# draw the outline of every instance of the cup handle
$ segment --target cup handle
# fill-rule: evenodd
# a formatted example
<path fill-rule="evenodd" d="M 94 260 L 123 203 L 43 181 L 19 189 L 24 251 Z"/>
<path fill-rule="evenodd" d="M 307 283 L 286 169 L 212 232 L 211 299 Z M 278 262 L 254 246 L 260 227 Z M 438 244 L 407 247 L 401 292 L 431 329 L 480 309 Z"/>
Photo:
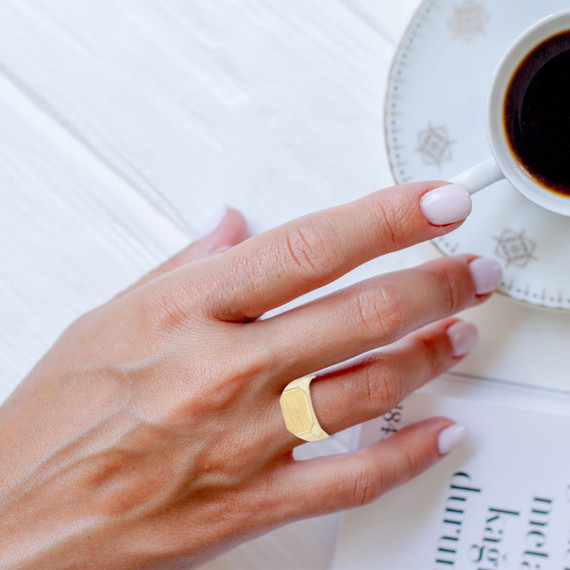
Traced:
<path fill-rule="evenodd" d="M 486 187 L 504 178 L 504 176 L 493 157 L 489 158 L 454 177 L 449 181 L 452 183 L 462 185 L 468 190 L 469 194 L 473 194 Z"/>

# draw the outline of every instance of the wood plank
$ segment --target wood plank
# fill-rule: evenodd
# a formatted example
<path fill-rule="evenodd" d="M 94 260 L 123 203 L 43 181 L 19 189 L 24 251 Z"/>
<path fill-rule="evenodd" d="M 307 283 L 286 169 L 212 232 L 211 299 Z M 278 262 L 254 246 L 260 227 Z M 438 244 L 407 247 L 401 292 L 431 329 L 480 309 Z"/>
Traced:
<path fill-rule="evenodd" d="M 393 45 L 340 2 L 269 1 L 161 2 L 132 0 L 119 3 L 14 0 L 0 4 L 0 52 L 12 56 L 1 61 L 7 71 L 16 77 L 44 110 L 74 131 L 75 136 L 96 152 L 160 211 L 193 233 L 216 202 L 229 202 L 250 213 L 254 230 L 267 228 L 299 214 L 363 194 L 391 181 L 383 144 L 383 97 Z"/>
<path fill-rule="evenodd" d="M 126 0 L 120 3 L 56 0 L 6 0 L 0 4 L 0 185 L 4 189 L 0 220 L 0 270 L 1 368 L 0 401 L 43 353 L 70 320 L 103 301 L 183 245 L 219 203 L 232 203 L 248 214 L 253 231 L 265 229 L 300 214 L 349 199 L 391 182 L 383 141 L 383 99 L 393 44 L 388 25 L 383 30 L 341 0 L 307 2 L 302 0 L 185 1 Z M 250 543 L 207 565 L 211 568 L 325 568 L 332 552 L 337 515 L 293 524 Z M 350 448 L 350 431 L 311 446 L 300 447 L 295 455 L 306 458 Z M 341 286 L 379 270 L 371 263 L 340 282 Z"/>
<path fill-rule="evenodd" d="M 2 190 L 2 207 L 0 211 L 0 319 L 3 324 L 0 328 L 0 367 L 4 372 L 0 378 L 0 401 L 4 399 L 14 386 L 47 349 L 66 324 L 86 310 L 104 301 L 186 243 L 187 237 L 110 169 L 28 99 L 9 81 L 0 74 L 0 122 L 2 129 L 0 140 L 0 182 Z"/>

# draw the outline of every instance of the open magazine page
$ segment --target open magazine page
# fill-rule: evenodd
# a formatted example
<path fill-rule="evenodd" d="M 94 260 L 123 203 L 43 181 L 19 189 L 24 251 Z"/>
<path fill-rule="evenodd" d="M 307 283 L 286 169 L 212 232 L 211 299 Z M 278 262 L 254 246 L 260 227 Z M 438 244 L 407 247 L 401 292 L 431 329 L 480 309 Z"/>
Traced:
<path fill-rule="evenodd" d="M 469 441 L 421 476 L 364 507 L 347 512 L 342 521 L 333 569 L 440 570 L 454 568 L 462 570 L 523 569 L 535 570 L 570 569 L 570 392 L 505 386 L 486 380 L 448 374 L 408 398 L 399 406 L 383 417 L 362 425 L 359 445 L 364 446 L 386 437 L 406 425 L 431 416 L 443 415 L 465 424 L 470 432 Z"/>

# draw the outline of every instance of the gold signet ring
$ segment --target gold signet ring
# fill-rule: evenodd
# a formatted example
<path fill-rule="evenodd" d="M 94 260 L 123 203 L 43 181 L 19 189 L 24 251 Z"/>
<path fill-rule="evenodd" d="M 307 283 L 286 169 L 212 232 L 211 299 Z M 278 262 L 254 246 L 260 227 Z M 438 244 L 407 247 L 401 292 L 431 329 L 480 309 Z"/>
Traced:
<path fill-rule="evenodd" d="M 327 433 L 322 429 L 315 414 L 312 403 L 309 387 L 310 383 L 317 376 L 311 375 L 291 381 L 285 388 L 282 393 L 280 399 L 280 405 L 287 429 L 296 436 L 306 441 L 315 441 L 329 437 Z"/>

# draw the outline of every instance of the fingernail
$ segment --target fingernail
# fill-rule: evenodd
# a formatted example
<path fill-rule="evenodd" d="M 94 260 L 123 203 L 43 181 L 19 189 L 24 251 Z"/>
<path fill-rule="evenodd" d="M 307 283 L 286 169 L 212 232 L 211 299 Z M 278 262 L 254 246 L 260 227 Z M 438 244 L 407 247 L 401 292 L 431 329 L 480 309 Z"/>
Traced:
<path fill-rule="evenodd" d="M 469 269 L 471 273 L 475 288 L 476 295 L 483 295 L 495 291 L 500 285 L 502 277 L 502 270 L 498 262 L 492 259 L 479 258 L 472 261 L 469 265 Z"/>
<path fill-rule="evenodd" d="M 468 432 L 465 426 L 456 423 L 446 428 L 439 433 L 438 438 L 438 451 L 440 455 L 446 455 L 458 447 L 465 442 L 468 436 Z"/>
<path fill-rule="evenodd" d="M 197 239 L 201 239 L 210 233 L 217 228 L 226 215 L 228 210 L 227 206 L 223 205 L 223 206 L 217 209 L 210 217 L 204 225 L 202 229 L 197 238 Z"/>
<path fill-rule="evenodd" d="M 471 198 L 467 190 L 462 186 L 455 184 L 450 184 L 430 191 L 423 195 L 420 201 L 420 207 L 425 218 L 433 225 L 441 226 L 464 220 L 470 214 L 472 207 Z"/>
<path fill-rule="evenodd" d="M 451 343 L 453 356 L 456 357 L 464 356 L 470 352 L 476 347 L 478 340 L 478 333 L 477 329 L 473 324 L 462 321 L 459 321 L 448 327 L 446 331 Z"/>

